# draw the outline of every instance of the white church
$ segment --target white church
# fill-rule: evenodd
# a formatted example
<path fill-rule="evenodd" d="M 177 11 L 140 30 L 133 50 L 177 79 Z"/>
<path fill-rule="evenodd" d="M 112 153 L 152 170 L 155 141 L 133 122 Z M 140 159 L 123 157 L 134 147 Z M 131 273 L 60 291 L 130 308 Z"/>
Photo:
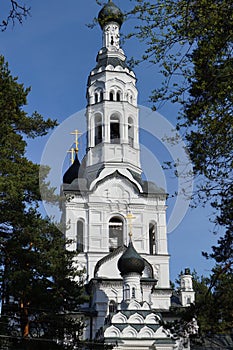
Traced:
<path fill-rule="evenodd" d="M 87 315 L 84 339 L 112 345 L 114 349 L 157 350 L 189 349 L 188 335 L 183 338 L 173 336 L 162 324 L 172 319 L 170 309 L 172 301 L 169 273 L 169 254 L 167 248 L 166 215 L 166 193 L 153 182 L 143 180 L 140 159 L 139 128 L 139 113 L 137 102 L 136 78 L 134 72 L 127 66 L 126 57 L 120 45 L 120 29 L 123 22 L 123 13 L 111 0 L 99 11 L 98 20 L 102 30 L 102 47 L 98 53 L 96 65 L 88 77 L 86 118 L 87 128 L 87 150 L 84 158 L 80 163 L 77 152 L 73 163 L 64 175 L 62 189 L 65 200 L 63 211 L 67 238 L 74 240 L 70 248 L 78 251 L 77 268 L 84 270 L 88 292 L 91 296 L 90 304 L 82 306 Z M 194 294 L 190 272 L 187 268 L 181 278 L 181 289 L 178 300 L 179 307 L 184 307 L 194 302 Z"/>

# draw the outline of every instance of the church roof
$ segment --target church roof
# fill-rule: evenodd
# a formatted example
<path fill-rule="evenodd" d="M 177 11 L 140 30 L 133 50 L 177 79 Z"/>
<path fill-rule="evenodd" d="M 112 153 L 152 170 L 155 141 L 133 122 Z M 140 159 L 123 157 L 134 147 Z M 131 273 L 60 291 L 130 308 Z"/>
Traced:
<path fill-rule="evenodd" d="M 150 181 L 143 181 L 143 192 L 149 194 L 163 194 L 165 195 L 166 193 L 164 189 L 157 186 L 154 182 Z"/>
<path fill-rule="evenodd" d="M 101 274 L 101 272 L 99 276 L 99 272 L 101 268 L 104 264 L 107 264 L 119 255 L 123 253 L 127 250 L 127 246 L 126 245 L 122 245 L 111 252 L 99 260 L 96 265 L 94 271 L 94 279 L 98 279 L 105 280 L 105 279 Z M 149 283 L 154 284 L 158 281 L 154 278 L 153 268 L 151 264 L 144 258 L 143 258 L 145 266 L 143 273 L 143 276 L 141 280 L 141 283 Z M 106 281 L 110 280 L 106 277 Z"/>
<path fill-rule="evenodd" d="M 124 246 L 121 246 L 115 249 L 107 255 L 105 256 L 97 262 L 96 267 L 95 265 L 94 275 L 96 278 L 99 269 L 101 266 L 102 265 L 107 262 L 112 260 L 114 257 L 123 252 L 126 250 L 126 246 L 122 245 Z"/>
<path fill-rule="evenodd" d="M 163 194 L 165 195 L 166 193 L 164 189 L 160 187 L 158 187 L 155 183 L 151 181 L 143 180 L 142 179 L 141 175 L 140 175 L 135 172 L 134 172 L 130 169 L 128 169 L 129 171 L 132 175 L 136 181 L 140 183 L 143 189 L 143 191 L 145 194 L 149 194 L 153 195 L 158 194 Z"/>
<path fill-rule="evenodd" d="M 130 241 L 128 246 L 126 250 L 123 254 L 118 261 L 118 268 L 122 276 L 123 276 L 130 273 L 137 273 L 141 275 L 145 267 L 145 263 L 143 258 L 138 254 L 133 245 L 132 241 Z"/>
<path fill-rule="evenodd" d="M 121 26 L 124 20 L 124 18 L 123 14 L 119 8 L 110 0 L 109 0 L 107 4 L 105 4 L 103 8 L 100 11 L 98 15 L 98 21 L 102 29 L 103 29 L 106 24 L 110 22 L 117 22 L 121 28 Z"/>
<path fill-rule="evenodd" d="M 158 331 L 156 330 L 161 326 L 158 324 L 138 324 L 134 323 L 136 324 L 130 323 L 131 324 L 125 323 L 127 324 L 112 324 L 121 331 L 122 331 L 126 328 L 130 326 L 129 325 L 132 327 L 138 332 L 143 328 L 146 326 L 149 328 L 150 328 L 154 331 Z"/>
<path fill-rule="evenodd" d="M 158 320 L 160 320 L 162 318 L 160 313 L 156 312 L 156 313 L 150 309 L 147 310 L 143 309 L 139 310 L 141 309 L 133 310 L 129 310 L 125 309 L 127 310 L 120 310 L 119 312 L 127 317 L 127 319 L 133 314 L 137 314 L 141 315 L 145 320 L 147 316 L 153 314 L 157 316 L 158 316 Z"/>
<path fill-rule="evenodd" d="M 124 61 L 118 57 L 101 57 L 100 59 L 98 54 L 97 59 L 97 64 L 95 68 L 97 69 L 101 67 L 106 67 L 110 65 L 114 67 L 115 69 L 115 67 L 119 66 L 123 68 L 129 68 L 126 63 L 126 61 Z"/>

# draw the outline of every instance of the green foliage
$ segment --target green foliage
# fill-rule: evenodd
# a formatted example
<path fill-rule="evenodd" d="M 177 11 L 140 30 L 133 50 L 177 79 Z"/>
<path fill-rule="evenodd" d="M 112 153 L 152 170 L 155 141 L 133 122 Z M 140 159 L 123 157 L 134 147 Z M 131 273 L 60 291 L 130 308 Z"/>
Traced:
<path fill-rule="evenodd" d="M 45 121 L 37 112 L 30 116 L 22 109 L 27 102 L 27 96 L 30 89 L 25 89 L 23 85 L 18 83 L 17 78 L 13 78 L 4 59 L 0 56 L 0 137 L 1 141 L 0 158 L 1 175 L 0 180 L 1 207 L 0 214 L 0 260 L 2 312 L 0 327 L 0 340 L 5 341 L 8 337 L 12 338 L 12 348 L 17 348 L 16 343 L 22 344 L 22 339 L 34 338 L 45 341 L 58 340 L 62 345 L 66 336 L 77 340 L 77 331 L 82 331 L 83 321 L 78 311 L 79 304 L 85 301 L 83 286 L 81 280 L 82 272 L 75 269 L 73 262 L 76 253 L 64 249 L 67 243 L 62 232 L 46 218 L 42 217 L 38 210 L 41 199 L 39 185 L 39 165 L 33 163 L 25 157 L 26 145 L 26 138 L 32 138 L 45 135 L 49 129 L 55 126 L 56 122 L 49 119 Z M 43 188 L 53 197 L 53 189 L 47 189 L 47 185 L 44 181 Z M 41 174 L 42 180 L 45 180 L 48 171 L 46 167 Z M 24 349 L 32 348 L 32 342 L 26 342 Z"/>
<path fill-rule="evenodd" d="M 176 0 L 153 0 L 149 1 L 135 0 L 133 9 L 128 15 L 138 17 L 138 24 L 134 33 L 129 34 L 128 37 L 136 37 L 147 44 L 147 48 L 140 59 L 133 61 L 137 64 L 145 60 L 156 64 L 160 67 L 163 78 L 162 86 L 156 87 L 151 96 L 151 100 L 156 108 L 167 101 L 181 105 L 176 129 L 184 132 L 194 169 L 194 173 L 198 176 L 197 189 L 193 196 L 196 204 L 210 202 L 213 208 L 216 223 L 226 228 L 226 234 L 219 241 L 219 245 L 214 247 L 211 255 L 217 262 L 232 268 L 233 230 L 233 187 L 232 183 L 233 163 L 233 120 L 232 116 L 233 108 L 233 85 L 232 81 L 233 61 L 232 49 L 233 39 L 233 8 L 230 0 L 200 0 L 196 1 Z"/>
<path fill-rule="evenodd" d="M 210 277 L 199 277 L 195 271 L 193 274 L 193 288 L 195 292 L 195 303 L 189 307 L 179 310 L 178 314 L 184 322 L 188 322 L 194 317 L 196 317 L 199 328 L 199 337 L 216 334 L 231 334 L 233 326 L 233 304 L 232 295 L 233 275 L 226 270 L 224 270 L 219 266 L 215 266 Z"/>
<path fill-rule="evenodd" d="M 151 100 L 155 108 L 168 101 L 180 105 L 177 129 L 182 131 L 186 140 L 197 180 L 196 184 L 197 190 L 192 197 L 197 205 L 210 201 L 214 211 L 216 224 L 225 227 L 225 234 L 219 238 L 217 246 L 212 247 L 212 254 L 203 254 L 208 258 L 214 258 L 217 264 L 209 278 L 194 276 L 194 288 L 196 292 L 196 303 L 184 311 L 182 318 L 186 321 L 197 315 L 201 334 L 226 333 L 232 330 L 233 323 L 232 286 L 233 256 L 233 187 L 232 183 L 233 163 L 233 120 L 232 116 L 233 88 L 232 78 L 233 66 L 232 46 L 233 42 L 233 10 L 232 3 L 227 0 L 209 0 L 190 1 L 182 0 L 154 1 L 134 0 L 135 7 L 129 15 L 135 15 L 138 19 L 138 25 L 129 37 L 133 36 L 146 43 L 147 47 L 141 59 L 130 61 L 137 64 L 146 60 L 159 65 L 163 80 L 162 86 L 156 87 L 151 96 Z"/>

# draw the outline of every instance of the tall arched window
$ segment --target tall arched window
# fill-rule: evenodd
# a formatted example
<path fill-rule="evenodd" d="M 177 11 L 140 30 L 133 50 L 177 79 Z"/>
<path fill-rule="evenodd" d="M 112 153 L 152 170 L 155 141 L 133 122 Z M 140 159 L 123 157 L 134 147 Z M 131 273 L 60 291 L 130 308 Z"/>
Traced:
<path fill-rule="evenodd" d="M 118 247 L 123 245 L 123 221 L 118 217 L 114 217 L 110 219 L 109 224 L 109 251 L 112 251 Z"/>
<path fill-rule="evenodd" d="M 123 286 L 123 299 L 125 300 L 129 300 L 130 298 L 130 286 L 127 284 Z"/>
<path fill-rule="evenodd" d="M 98 103 L 98 93 L 96 91 L 95 96 L 95 103 Z"/>
<path fill-rule="evenodd" d="M 96 115 L 98 116 L 95 116 L 95 145 L 96 145 L 102 142 L 102 117 L 100 115 Z"/>
<path fill-rule="evenodd" d="M 109 313 L 115 313 L 117 309 L 116 306 L 116 302 L 113 300 L 112 299 L 109 303 Z"/>
<path fill-rule="evenodd" d="M 136 295 L 136 290 L 134 286 L 132 289 L 132 298 L 135 299 Z"/>
<path fill-rule="evenodd" d="M 112 91 L 110 91 L 109 95 L 109 99 L 110 101 L 114 101 L 114 92 Z"/>
<path fill-rule="evenodd" d="M 151 255 L 157 254 L 156 253 L 156 224 L 154 223 L 150 223 L 149 226 L 149 250 Z"/>
<path fill-rule="evenodd" d="M 110 119 L 110 142 L 113 143 L 120 143 L 120 124 L 119 117 L 115 115 L 112 115 Z"/>
<path fill-rule="evenodd" d="M 116 98 L 117 101 L 119 102 L 121 99 L 121 92 L 119 91 L 117 91 Z"/>
<path fill-rule="evenodd" d="M 103 100 L 103 91 L 101 89 L 100 94 L 100 102 L 104 101 Z"/>
<path fill-rule="evenodd" d="M 82 220 L 78 220 L 77 225 L 77 247 L 76 245 L 77 251 L 82 252 L 84 251 L 84 224 Z"/>
<path fill-rule="evenodd" d="M 129 145 L 133 147 L 134 137 L 134 129 L 133 120 L 130 116 L 128 119 L 128 139 Z"/>

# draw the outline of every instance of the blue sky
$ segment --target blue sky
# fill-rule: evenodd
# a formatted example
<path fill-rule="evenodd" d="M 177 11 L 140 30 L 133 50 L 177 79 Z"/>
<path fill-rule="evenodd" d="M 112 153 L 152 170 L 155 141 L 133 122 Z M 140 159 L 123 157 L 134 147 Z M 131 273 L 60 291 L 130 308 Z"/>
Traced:
<path fill-rule="evenodd" d="M 10 25 L 6 32 L 0 33 L 0 51 L 8 62 L 12 74 L 19 77 L 19 82 L 24 83 L 25 87 L 31 87 L 26 110 L 30 113 L 36 110 L 44 116 L 57 119 L 60 124 L 72 114 L 85 108 L 86 104 L 85 98 L 87 78 L 90 71 L 95 65 L 96 56 L 102 42 L 100 28 L 89 29 L 87 26 L 98 13 L 100 9 L 95 0 L 52 0 L 42 1 L 33 0 L 25 2 L 31 6 L 31 16 L 21 25 L 17 24 L 13 29 Z M 210 250 L 211 245 L 215 243 L 217 238 L 212 233 L 213 226 L 209 221 L 211 212 L 210 208 L 198 208 L 189 210 L 180 224 L 173 232 L 168 234 L 169 244 L 169 251 L 171 255 L 171 279 L 174 280 L 182 269 L 186 267 L 195 268 L 198 273 L 208 275 L 212 264 L 201 256 L 201 251 Z M 139 104 L 149 107 L 148 98 L 152 89 L 161 83 L 157 67 L 147 63 L 134 69 L 138 79 Z M 39 163 L 48 136 L 44 138 L 40 138 L 29 143 L 28 156 L 34 161 Z M 159 112 L 171 123 L 175 125 L 177 111 L 174 106 L 167 104 Z M 128 57 L 139 55 L 142 49 L 136 41 L 126 43 L 123 48 Z M 124 10 L 130 7 L 131 0 L 115 0 L 115 4 Z M 133 20 L 129 20 L 122 26 L 122 30 L 125 34 L 132 28 Z M 174 190 L 176 179 L 167 179 L 169 193 Z M 157 157 L 160 162 L 167 156 L 159 147 Z M 168 200 L 169 212 L 174 204 L 174 199 Z M 65 154 L 55 154 L 54 157 L 65 157 Z M 69 164 L 68 158 L 65 159 L 65 167 Z M 74 128 L 79 128 L 79 125 L 74 125 Z M 69 129 L 64 137 L 70 133 Z M 156 154 L 156 149 L 152 152 Z"/>

